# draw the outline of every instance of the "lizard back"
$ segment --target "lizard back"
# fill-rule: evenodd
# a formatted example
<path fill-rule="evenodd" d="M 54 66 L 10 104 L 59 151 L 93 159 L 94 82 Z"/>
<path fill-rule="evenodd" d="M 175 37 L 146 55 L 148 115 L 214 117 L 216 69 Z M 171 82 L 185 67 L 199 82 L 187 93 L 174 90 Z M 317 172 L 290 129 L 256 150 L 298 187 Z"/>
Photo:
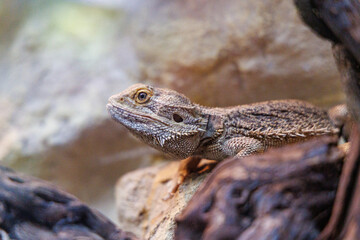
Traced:
<path fill-rule="evenodd" d="M 265 147 L 280 146 L 286 143 L 296 142 L 320 135 L 329 135 L 338 133 L 338 128 L 333 125 L 326 111 L 305 102 L 297 100 L 276 100 L 271 101 L 256 103 L 228 109 L 228 113 L 224 120 L 225 136 L 234 136 L 236 135 L 245 136 L 257 139 L 264 143 Z"/>

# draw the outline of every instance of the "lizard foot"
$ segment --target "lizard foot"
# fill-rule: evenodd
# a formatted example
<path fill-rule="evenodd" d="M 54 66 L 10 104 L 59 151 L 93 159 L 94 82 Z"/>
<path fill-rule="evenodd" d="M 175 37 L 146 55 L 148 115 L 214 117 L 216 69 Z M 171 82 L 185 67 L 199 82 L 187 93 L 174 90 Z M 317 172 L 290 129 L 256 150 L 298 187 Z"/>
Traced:
<path fill-rule="evenodd" d="M 202 158 L 198 157 L 190 157 L 180 161 L 180 164 L 177 172 L 173 180 L 173 186 L 170 188 L 168 194 L 162 199 L 165 201 L 173 197 L 176 192 L 181 184 L 183 183 L 187 176 L 194 172 L 197 172 L 198 168 L 198 165 Z"/>
<path fill-rule="evenodd" d="M 212 160 L 202 159 L 200 163 L 199 163 L 197 168 L 196 171 L 198 173 L 202 173 L 210 171 L 216 167 L 219 162 L 215 160 Z"/>

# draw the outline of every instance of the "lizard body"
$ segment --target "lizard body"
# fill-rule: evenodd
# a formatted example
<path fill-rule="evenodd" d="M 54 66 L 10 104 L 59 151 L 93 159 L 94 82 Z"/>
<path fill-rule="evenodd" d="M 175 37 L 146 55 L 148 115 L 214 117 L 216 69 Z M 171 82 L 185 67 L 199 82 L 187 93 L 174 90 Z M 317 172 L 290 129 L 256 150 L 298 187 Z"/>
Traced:
<path fill-rule="evenodd" d="M 232 156 L 244 157 L 248 155 L 262 152 L 271 147 L 278 147 L 286 144 L 303 141 L 321 135 L 334 135 L 339 133 L 339 128 L 343 122 L 347 113 L 346 107 L 341 105 L 328 113 L 306 102 L 295 100 L 276 100 L 224 108 L 211 108 L 192 103 L 187 97 L 173 90 L 154 87 L 142 84 L 136 84 L 116 95 L 110 97 L 107 108 L 112 118 L 123 125 L 141 140 L 157 149 L 181 160 L 173 186 L 165 199 L 171 198 L 188 174 L 197 170 L 198 165 L 202 158 L 219 161 Z M 337 116 L 340 112 L 344 116 Z"/>
<path fill-rule="evenodd" d="M 302 141 L 316 136 L 337 134 L 340 130 L 332 122 L 326 112 L 308 103 L 297 100 L 276 100 L 224 108 L 211 108 L 192 103 L 187 97 L 173 90 L 152 87 L 142 84 L 137 84 L 116 95 L 110 97 L 107 108 L 112 118 L 124 125 L 136 136 L 146 143 L 161 151 L 181 159 L 193 156 L 219 161 L 231 156 L 243 156 L 263 151 L 270 147 L 277 147 L 289 143 Z"/>

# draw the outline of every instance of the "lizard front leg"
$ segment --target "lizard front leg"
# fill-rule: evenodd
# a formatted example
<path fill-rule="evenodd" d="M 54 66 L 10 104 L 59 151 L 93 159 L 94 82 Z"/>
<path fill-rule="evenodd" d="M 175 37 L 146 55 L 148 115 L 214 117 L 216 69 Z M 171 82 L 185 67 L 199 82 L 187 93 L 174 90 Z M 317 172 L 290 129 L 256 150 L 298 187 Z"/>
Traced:
<path fill-rule="evenodd" d="M 260 141 L 253 138 L 247 137 L 235 137 L 237 138 L 232 138 L 226 141 L 222 147 L 224 151 L 229 157 L 234 156 L 243 157 L 255 153 L 264 152 L 264 145 Z M 193 156 L 180 161 L 179 169 L 173 181 L 173 185 L 169 192 L 167 196 L 162 199 L 167 200 L 173 196 L 189 174 L 198 170 L 198 165 L 202 158 L 197 156 Z"/>
<path fill-rule="evenodd" d="M 181 184 L 183 183 L 185 179 L 190 173 L 195 172 L 196 172 L 198 165 L 201 161 L 201 157 L 193 156 L 187 158 L 180 161 L 179 167 L 177 172 L 173 180 L 173 185 L 169 191 L 167 196 L 163 198 L 163 200 L 167 200 L 173 196 L 176 192 Z"/>
<path fill-rule="evenodd" d="M 258 140 L 253 138 L 247 137 L 235 137 L 225 141 L 223 148 L 224 148 L 224 152 L 230 157 L 233 156 L 242 157 L 250 155 L 250 154 L 263 152 L 265 150 L 265 146 Z"/>

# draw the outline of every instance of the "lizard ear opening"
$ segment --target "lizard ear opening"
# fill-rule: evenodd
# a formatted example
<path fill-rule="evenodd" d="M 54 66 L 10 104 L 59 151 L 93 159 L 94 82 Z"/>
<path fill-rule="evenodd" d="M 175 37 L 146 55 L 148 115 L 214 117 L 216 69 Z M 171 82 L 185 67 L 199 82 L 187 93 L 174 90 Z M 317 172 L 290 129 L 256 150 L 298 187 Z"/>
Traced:
<path fill-rule="evenodd" d="M 179 115 L 175 113 L 173 115 L 173 119 L 175 122 L 179 122 L 178 123 L 183 121 L 183 118 Z"/>

